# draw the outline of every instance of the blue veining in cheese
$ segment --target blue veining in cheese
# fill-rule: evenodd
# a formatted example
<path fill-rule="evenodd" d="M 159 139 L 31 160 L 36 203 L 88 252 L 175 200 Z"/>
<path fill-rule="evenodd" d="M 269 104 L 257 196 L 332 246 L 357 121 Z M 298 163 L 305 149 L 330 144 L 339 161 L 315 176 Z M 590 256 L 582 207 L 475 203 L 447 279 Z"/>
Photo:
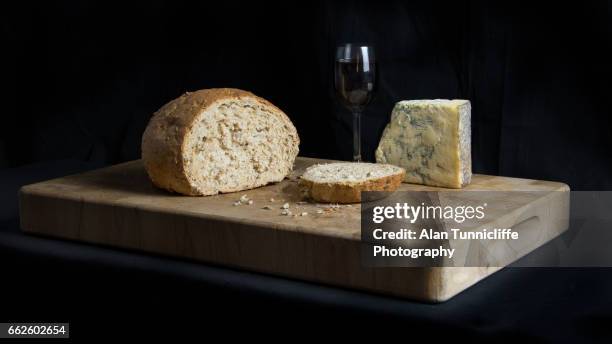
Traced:
<path fill-rule="evenodd" d="M 421 100 L 401 101 L 396 104 L 391 115 L 391 120 L 385 129 L 376 152 L 376 162 L 391 164 L 403 167 L 406 171 L 405 182 L 452 188 L 460 188 L 470 183 L 471 179 L 471 103 L 466 100 Z"/>

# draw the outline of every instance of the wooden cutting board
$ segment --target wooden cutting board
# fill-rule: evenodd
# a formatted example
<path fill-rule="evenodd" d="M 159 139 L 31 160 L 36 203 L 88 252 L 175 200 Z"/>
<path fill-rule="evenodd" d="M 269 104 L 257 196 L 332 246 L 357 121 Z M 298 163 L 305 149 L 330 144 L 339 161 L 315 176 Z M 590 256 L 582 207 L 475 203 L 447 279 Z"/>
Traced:
<path fill-rule="evenodd" d="M 206 197 L 190 197 L 174 195 L 152 187 L 141 162 L 137 160 L 82 174 L 74 175 L 25 186 L 20 190 L 20 208 L 21 228 L 26 232 L 192 259 L 327 284 L 370 291 L 426 301 L 444 301 L 502 267 L 371 268 L 362 266 L 360 256 L 360 205 L 343 206 L 319 214 L 320 204 L 295 204 L 300 201 L 296 179 L 308 165 L 330 161 L 298 157 L 292 176 L 280 183 L 242 192 Z M 546 235 L 537 237 L 502 265 L 508 264 L 561 233 L 568 228 L 569 194 L 567 185 L 560 183 L 475 174 L 472 183 L 464 190 L 494 190 L 501 191 L 524 190 L 545 192 L 538 199 L 514 200 L 521 208 L 520 216 L 508 211 L 503 217 L 513 225 L 536 221 L 546 229 Z M 308 212 L 307 216 L 288 217 L 280 215 L 280 205 L 289 202 L 293 213 Z M 437 188 L 418 185 L 403 184 L 399 190 L 443 190 Z M 254 201 L 252 205 L 233 205 L 244 194 Z"/>

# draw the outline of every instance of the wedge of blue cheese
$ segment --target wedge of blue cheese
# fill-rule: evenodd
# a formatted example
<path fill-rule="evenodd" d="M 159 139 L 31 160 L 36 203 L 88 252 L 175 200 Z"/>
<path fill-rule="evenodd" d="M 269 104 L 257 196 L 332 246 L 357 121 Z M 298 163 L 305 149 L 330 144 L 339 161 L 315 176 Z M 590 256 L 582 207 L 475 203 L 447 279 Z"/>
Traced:
<path fill-rule="evenodd" d="M 391 120 L 385 129 L 376 152 L 376 161 L 380 163 L 391 164 L 402 167 L 406 170 L 404 182 L 451 188 L 461 188 L 470 183 L 472 174 L 471 167 L 471 103 L 467 100 L 452 100 L 436 99 L 434 100 L 417 100 L 401 101 L 396 103 L 391 116 Z"/>

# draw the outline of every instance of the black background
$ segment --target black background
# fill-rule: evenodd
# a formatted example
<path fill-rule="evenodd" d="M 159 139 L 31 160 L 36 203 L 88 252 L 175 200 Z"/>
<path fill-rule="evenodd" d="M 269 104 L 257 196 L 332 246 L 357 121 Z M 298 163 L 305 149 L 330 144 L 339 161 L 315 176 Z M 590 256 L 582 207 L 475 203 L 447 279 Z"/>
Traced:
<path fill-rule="evenodd" d="M 341 329 L 347 334 L 406 332 L 405 341 L 424 335 L 433 340 L 443 338 L 504 342 L 609 340 L 611 285 L 610 269 L 505 269 L 442 305 L 428 305 L 285 281 L 267 282 L 268 277 L 160 258 L 26 236 L 18 231 L 16 193 L 18 185 L 140 157 L 140 136 L 155 109 L 186 91 L 212 87 L 239 87 L 271 100 L 288 114 L 301 134 L 301 155 L 342 159 L 350 159 L 350 114 L 334 101 L 332 89 L 332 58 L 336 44 L 346 41 L 368 42 L 376 47 L 380 73 L 378 93 L 364 116 L 364 156 L 370 159 L 396 100 L 424 98 L 466 98 L 473 103 L 473 164 L 474 172 L 562 181 L 576 190 L 612 190 L 612 121 L 609 109 L 612 87 L 612 11 L 610 2 L 425 1 L 191 2 L 157 1 L 138 2 L 80 1 L 2 3 L 0 10 L 0 118 L 0 311 L 1 321 L 72 321 L 75 338 L 95 334 L 109 339 L 127 333 L 137 336 L 232 334 L 278 334 L 288 325 L 297 337 L 322 335 L 323 328 Z M 224 333 L 221 324 L 234 327 Z"/>
<path fill-rule="evenodd" d="M 420 1 L 204 2 L 154 1 L 138 2 L 76 1 L 50 2 L 14 2 L 1 10 L 2 36 L 2 120 L 0 146 L 0 166 L 12 167 L 39 161 L 75 159 L 107 164 L 139 158 L 141 135 L 151 114 L 166 102 L 186 91 L 212 87 L 236 87 L 250 90 L 280 106 L 294 121 L 302 140 L 301 155 L 342 159 L 350 159 L 350 115 L 332 98 L 332 60 L 336 44 L 347 41 L 364 41 L 376 46 L 380 73 L 378 92 L 364 118 L 364 157 L 370 160 L 395 102 L 404 99 L 435 98 L 466 98 L 473 102 L 473 167 L 475 172 L 561 181 L 568 183 L 574 190 L 595 190 L 612 188 L 612 159 L 608 158 L 612 145 L 612 121 L 609 109 L 611 70 L 612 15 L 609 2 L 549 2 L 525 3 L 513 1 Z"/>

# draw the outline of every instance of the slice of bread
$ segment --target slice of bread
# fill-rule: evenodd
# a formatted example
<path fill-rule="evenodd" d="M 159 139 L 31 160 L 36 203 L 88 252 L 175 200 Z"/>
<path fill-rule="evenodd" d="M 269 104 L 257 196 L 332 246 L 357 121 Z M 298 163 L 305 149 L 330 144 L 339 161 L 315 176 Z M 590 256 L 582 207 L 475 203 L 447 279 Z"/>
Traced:
<path fill-rule="evenodd" d="M 361 202 L 361 191 L 395 191 L 400 186 L 405 174 L 405 169 L 396 166 L 385 164 L 346 162 L 340 163 L 334 163 L 313 165 L 306 169 L 300 180 L 300 189 L 306 197 L 319 202 L 334 203 L 356 203 Z"/>
<path fill-rule="evenodd" d="M 282 180 L 292 171 L 294 161 L 298 153 L 299 138 L 296 130 L 289 118 L 279 109 L 265 100 L 245 91 L 225 88 L 226 89 L 210 89 L 187 93 L 163 106 L 151 119 L 142 137 L 142 158 L 149 177 L 156 186 L 171 191 L 187 195 L 209 195 L 246 190 Z"/>

